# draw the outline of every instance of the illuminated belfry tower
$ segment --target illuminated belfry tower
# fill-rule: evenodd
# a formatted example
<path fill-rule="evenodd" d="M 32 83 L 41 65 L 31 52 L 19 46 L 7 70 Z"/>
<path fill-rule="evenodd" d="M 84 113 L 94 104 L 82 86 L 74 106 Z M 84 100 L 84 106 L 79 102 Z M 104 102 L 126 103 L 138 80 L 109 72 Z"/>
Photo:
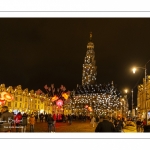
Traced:
<path fill-rule="evenodd" d="M 82 85 L 92 85 L 96 83 L 97 68 L 95 58 L 94 43 L 92 41 L 92 32 L 90 32 L 90 37 L 89 41 L 87 45 L 87 50 L 86 55 L 84 61 L 83 67 L 82 80 Z"/>

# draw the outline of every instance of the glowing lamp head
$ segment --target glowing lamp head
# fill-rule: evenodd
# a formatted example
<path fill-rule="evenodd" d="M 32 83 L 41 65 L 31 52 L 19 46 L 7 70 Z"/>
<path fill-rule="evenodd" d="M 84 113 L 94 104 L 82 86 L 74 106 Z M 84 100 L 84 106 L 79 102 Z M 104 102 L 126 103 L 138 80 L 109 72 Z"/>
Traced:
<path fill-rule="evenodd" d="M 137 68 L 133 68 L 132 70 L 135 75 L 136 69 Z"/>
<path fill-rule="evenodd" d="M 125 89 L 125 93 L 128 93 L 128 91 L 129 90 Z"/>

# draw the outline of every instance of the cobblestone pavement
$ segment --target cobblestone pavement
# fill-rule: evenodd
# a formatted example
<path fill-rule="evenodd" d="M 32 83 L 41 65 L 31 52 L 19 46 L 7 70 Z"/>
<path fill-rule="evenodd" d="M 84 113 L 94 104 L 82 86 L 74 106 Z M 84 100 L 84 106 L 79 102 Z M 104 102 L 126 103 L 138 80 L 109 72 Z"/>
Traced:
<path fill-rule="evenodd" d="M 56 129 L 55 132 L 63 133 L 66 132 L 78 132 L 82 133 L 82 132 L 86 133 L 84 132 L 90 133 L 95 132 L 95 127 L 96 129 L 97 124 L 95 124 L 94 128 L 88 119 L 86 122 L 78 121 L 73 121 L 71 125 L 68 124 L 68 122 L 56 122 L 56 127 L 55 125 Z M 35 125 L 34 132 L 48 132 L 48 127 L 47 122 L 37 122 Z M 136 127 L 129 126 L 125 128 L 124 127 L 123 132 L 137 132 L 136 129 Z M 27 130 L 26 132 L 30 132 L 29 125 L 28 123 Z M 15 129 L 13 129 L 12 132 L 15 132 Z"/>
<path fill-rule="evenodd" d="M 69 124 L 67 123 L 69 122 L 56 122 L 55 128 L 56 128 L 55 132 L 93 132 L 95 131 L 96 123 L 94 128 L 90 123 L 90 121 L 83 122 L 79 121 L 73 121 L 71 125 Z M 35 128 L 34 132 L 48 132 L 48 126 L 46 122 L 38 122 L 35 124 Z M 29 126 L 28 124 L 27 131 L 28 133 L 29 131 Z"/>

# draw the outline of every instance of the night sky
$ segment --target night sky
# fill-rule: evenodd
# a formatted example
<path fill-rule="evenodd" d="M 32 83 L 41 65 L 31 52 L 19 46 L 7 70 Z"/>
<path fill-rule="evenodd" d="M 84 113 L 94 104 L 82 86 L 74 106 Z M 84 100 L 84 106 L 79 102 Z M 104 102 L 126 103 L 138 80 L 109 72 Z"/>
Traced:
<path fill-rule="evenodd" d="M 97 83 L 107 83 L 113 81 L 115 85 L 122 93 L 125 88 L 129 88 L 129 97 L 131 97 L 131 89 L 134 88 L 134 103 L 136 104 L 137 85 L 141 83 L 144 76 L 144 70 L 140 69 L 136 74 L 132 74 L 131 68 L 134 66 L 143 67 L 150 58 L 150 19 L 146 18 L 0 18 L 0 70 L 1 68 L 0 77 L 0 84 L 4 83 L 6 87 L 13 86 L 22 85 L 22 89 L 28 88 L 30 90 L 36 90 L 40 89 L 44 92 L 44 86 L 46 83 L 49 87 L 52 83 L 57 89 L 62 84 L 70 91 L 76 88 L 76 84 L 81 84 L 82 78 L 82 67 L 87 49 L 87 44 L 89 40 L 89 33 L 92 32 L 93 36 L 93 42 L 95 46 L 95 56 L 97 68 Z M 150 62 L 147 66 L 147 74 L 150 74 Z M 131 98 L 128 99 L 131 103 Z"/>

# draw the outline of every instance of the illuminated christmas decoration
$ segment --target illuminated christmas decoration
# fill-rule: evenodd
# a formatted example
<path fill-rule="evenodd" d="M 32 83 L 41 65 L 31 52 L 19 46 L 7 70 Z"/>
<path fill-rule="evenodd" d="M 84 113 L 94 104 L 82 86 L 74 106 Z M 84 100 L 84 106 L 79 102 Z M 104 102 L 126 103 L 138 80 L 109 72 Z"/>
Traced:
<path fill-rule="evenodd" d="M 66 100 L 68 99 L 70 95 L 70 91 L 67 91 L 65 86 L 61 85 L 59 89 L 58 87 L 56 91 L 54 85 L 55 84 L 51 84 L 51 85 L 49 88 L 46 84 L 44 87 L 47 92 L 49 97 L 52 97 L 51 101 L 53 102 L 59 99 Z"/>
<path fill-rule="evenodd" d="M 57 102 L 56 100 L 56 105 L 60 107 L 63 105 L 63 101 L 62 100 L 58 100 Z"/>
<path fill-rule="evenodd" d="M 51 84 L 51 85 L 49 88 L 46 84 L 44 87 L 47 92 L 47 93 L 50 98 L 50 102 L 52 102 L 53 107 L 56 106 L 58 112 L 64 113 L 65 106 L 68 107 L 66 106 L 71 105 L 70 102 L 70 93 L 72 93 L 68 90 L 67 90 L 65 86 L 61 85 L 60 88 L 58 88 L 55 90 L 54 84 Z M 56 111 L 55 108 L 52 110 Z"/>
<path fill-rule="evenodd" d="M 6 92 L 2 92 L 1 95 L 1 100 L 5 100 L 9 102 L 11 102 L 14 98 L 10 93 Z"/>
<path fill-rule="evenodd" d="M 96 69 L 98 68 L 94 65 L 96 64 L 95 58 L 94 43 L 92 41 L 92 33 L 90 33 L 90 39 L 87 45 L 87 50 L 86 55 L 84 61 L 83 67 L 82 80 L 82 85 L 95 84 L 97 72 Z"/>
<path fill-rule="evenodd" d="M 5 104 L 5 100 L 0 100 L 0 106 L 6 105 Z"/>
<path fill-rule="evenodd" d="M 58 100 L 58 98 L 55 94 L 51 99 L 52 103 L 53 102 L 57 100 Z"/>
<path fill-rule="evenodd" d="M 66 101 L 69 97 L 69 94 L 65 93 L 62 93 L 62 97 L 66 98 L 65 99 Z"/>
<path fill-rule="evenodd" d="M 87 112 L 88 109 L 89 111 L 93 110 L 93 113 L 97 114 L 112 113 L 118 109 L 119 109 L 121 105 L 120 100 L 120 92 L 114 86 L 112 81 L 112 84 L 107 83 L 109 84 L 89 85 L 83 85 L 85 86 L 80 85 L 80 86 L 78 85 L 76 89 L 74 99 L 72 100 L 72 104 L 74 104 L 74 108 L 81 109 L 84 111 L 82 112 Z M 87 109 L 82 109 L 84 108 L 89 108 Z"/>
<path fill-rule="evenodd" d="M 85 105 L 85 108 L 88 108 L 88 105 Z"/>

